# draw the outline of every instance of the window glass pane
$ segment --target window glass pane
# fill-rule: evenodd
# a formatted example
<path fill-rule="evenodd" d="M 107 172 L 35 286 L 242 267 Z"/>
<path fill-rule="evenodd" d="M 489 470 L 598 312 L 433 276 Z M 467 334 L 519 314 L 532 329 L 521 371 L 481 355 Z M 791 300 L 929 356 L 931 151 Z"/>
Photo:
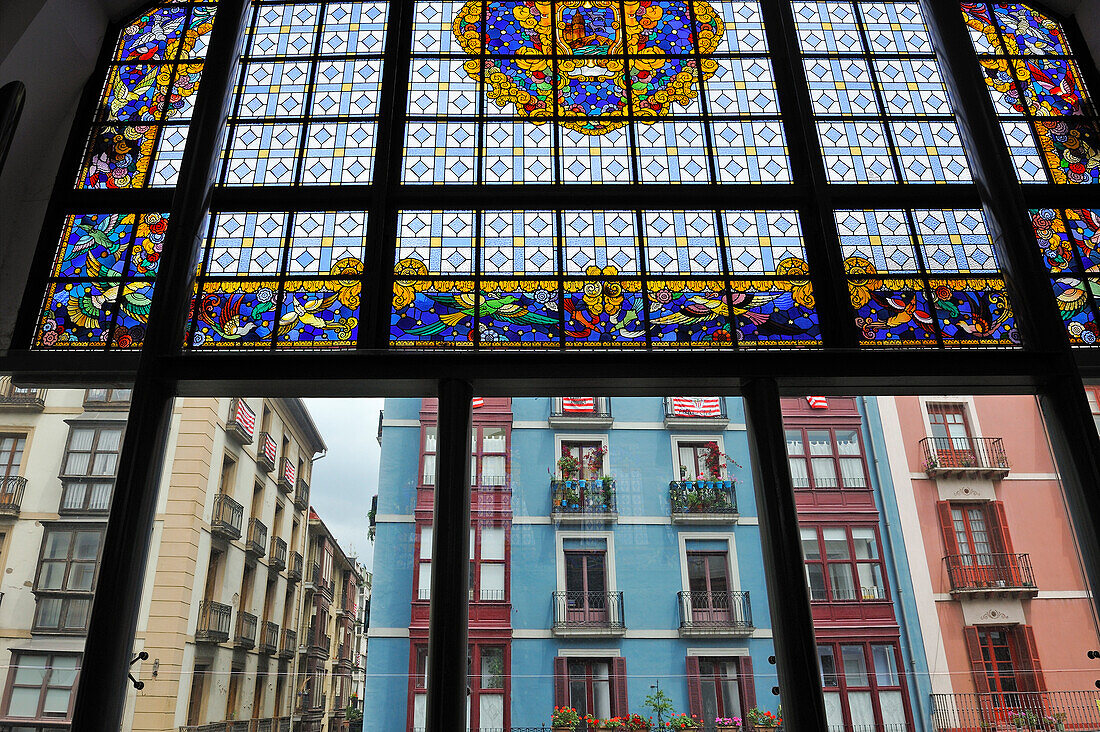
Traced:
<path fill-rule="evenodd" d="M 425 451 L 433 453 L 437 451 L 436 444 L 436 440 L 437 426 L 430 426 L 425 428 Z"/>
<path fill-rule="evenodd" d="M 9 715 L 15 717 L 35 717 L 37 713 L 41 692 L 37 687 L 33 688 L 29 688 L 17 687 L 12 690 L 11 697 L 9 704 Z"/>
<path fill-rule="evenodd" d="M 82 562 L 80 563 L 75 563 L 71 566 L 66 589 L 87 591 L 91 590 L 95 572 L 95 563 Z"/>
<path fill-rule="evenodd" d="M 99 438 L 96 447 L 96 452 L 116 452 L 120 449 L 122 433 L 123 434 L 122 430 L 102 429 L 99 434 Z"/>
<path fill-rule="evenodd" d="M 485 486 L 497 486 L 506 484 L 506 477 L 505 456 L 501 455 L 487 455 L 482 457 L 482 475 L 481 484 Z"/>
<path fill-rule="evenodd" d="M 38 585 L 39 589 L 61 589 L 65 574 L 65 562 L 43 562 L 40 569 L 39 580 Z"/>
<path fill-rule="evenodd" d="M 504 452 L 506 449 L 506 433 L 503 428 L 489 427 L 483 427 L 482 450 L 485 452 Z"/>
<path fill-rule="evenodd" d="M 46 691 L 44 697 L 43 712 L 47 714 L 66 714 L 69 707 L 71 693 L 70 689 L 59 689 L 51 688 Z"/>
<path fill-rule="evenodd" d="M 824 528 L 822 532 L 827 559 L 847 559 L 850 557 L 846 531 L 841 528 Z"/>
<path fill-rule="evenodd" d="M 851 528 L 851 534 L 855 551 L 855 559 L 878 559 L 877 542 L 875 536 L 874 530 L 870 528 Z"/>
<path fill-rule="evenodd" d="M 422 526 L 420 532 L 420 559 L 432 559 L 433 535 L 433 531 L 431 526 Z"/>
<path fill-rule="evenodd" d="M 804 557 L 807 559 L 820 559 L 820 551 L 817 533 L 814 529 L 801 528 L 800 533 Z"/>
<path fill-rule="evenodd" d="M 36 605 L 35 625 L 41 628 L 48 629 L 59 628 L 62 609 L 65 601 L 60 598 L 47 596 L 38 598 Z"/>
<path fill-rule="evenodd" d="M 835 435 L 838 454 L 843 455 L 860 455 L 858 436 L 856 430 L 836 430 Z"/>
<path fill-rule="evenodd" d="M 96 431 L 90 428 L 73 428 L 70 433 L 70 440 L 69 449 L 72 451 L 87 451 L 91 450 L 93 444 Z"/>
<path fill-rule="evenodd" d="M 832 687 L 838 685 L 834 652 L 832 646 L 818 646 L 818 652 L 823 686 L 828 687 Z"/>
<path fill-rule="evenodd" d="M 71 532 L 65 531 L 51 531 L 46 536 L 43 553 L 43 559 L 64 559 L 68 557 L 69 553 L 69 547 L 73 536 Z"/>
<path fill-rule="evenodd" d="M 893 647 L 888 645 L 872 645 L 871 649 L 875 667 L 876 679 L 878 686 L 895 686 L 899 685 L 895 656 Z"/>
<path fill-rule="evenodd" d="M 847 564 L 828 564 L 829 576 L 829 581 L 831 586 L 832 596 L 834 600 L 855 600 L 857 597 L 853 583 L 851 566 Z"/>
<path fill-rule="evenodd" d="M 804 449 L 802 441 L 802 434 L 801 430 L 786 430 L 785 435 L 788 453 L 792 455 L 798 455 L 803 454 Z"/>
<path fill-rule="evenodd" d="M 503 648 L 491 646 L 483 646 L 480 651 L 481 665 L 481 689 L 504 689 L 504 653 Z"/>
<path fill-rule="evenodd" d="M 811 460 L 813 472 L 813 477 L 814 487 L 821 489 L 838 487 L 835 464 L 832 458 L 815 458 Z"/>
<path fill-rule="evenodd" d="M 424 457 L 424 468 L 423 483 L 426 485 L 434 485 L 436 472 L 435 467 L 436 456 L 433 454 L 426 454 Z"/>
<path fill-rule="evenodd" d="M 98 554 L 99 544 L 101 534 L 98 532 L 82 532 L 75 532 L 75 539 L 72 554 L 73 560 L 95 560 Z"/>
<path fill-rule="evenodd" d="M 841 650 L 845 678 L 849 687 L 854 686 L 868 686 L 867 669 L 863 646 L 844 645 Z"/>
<path fill-rule="evenodd" d="M 484 560 L 505 560 L 505 530 L 501 527 L 484 527 L 481 531 L 481 558 Z"/>
<path fill-rule="evenodd" d="M 810 482 L 805 460 L 798 458 L 789 458 L 789 463 L 793 488 L 806 488 L 810 487 Z"/>
<path fill-rule="evenodd" d="M 862 459 L 842 458 L 839 461 L 843 486 L 847 488 L 862 488 L 867 486 L 863 468 L 863 463 Z"/>
<path fill-rule="evenodd" d="M 810 454 L 817 455 L 829 455 L 833 454 L 832 439 L 828 430 L 811 430 L 807 432 L 807 440 L 809 444 Z"/>

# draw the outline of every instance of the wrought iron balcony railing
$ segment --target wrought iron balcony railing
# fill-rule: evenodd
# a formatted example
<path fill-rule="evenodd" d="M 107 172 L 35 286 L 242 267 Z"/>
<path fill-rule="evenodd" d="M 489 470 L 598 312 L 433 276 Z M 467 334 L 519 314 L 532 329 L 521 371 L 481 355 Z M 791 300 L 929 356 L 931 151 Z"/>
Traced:
<path fill-rule="evenodd" d="M 677 592 L 681 636 L 731 636 L 751 634 L 754 628 L 748 591 L 725 591 L 721 592 L 693 591 Z"/>
<path fill-rule="evenodd" d="M 226 434 L 242 445 L 250 445 L 254 439 L 256 423 L 256 415 L 243 399 L 234 398 L 230 406 L 229 416 L 226 425 Z"/>
<path fill-rule="evenodd" d="M 287 573 L 288 582 L 296 582 L 302 579 L 304 560 L 302 554 L 296 551 L 291 554 L 291 559 Z"/>
<path fill-rule="evenodd" d="M 721 397 L 664 397 L 664 417 L 666 425 L 690 428 L 712 428 L 717 424 L 726 424 L 728 420 L 725 399 Z"/>
<path fill-rule="evenodd" d="M 623 592 L 558 591 L 553 593 L 553 632 L 558 635 L 590 635 L 594 636 L 621 635 L 625 632 L 623 597 Z"/>
<path fill-rule="evenodd" d="M 331 637 L 322 633 L 317 631 L 315 627 L 311 625 L 309 628 L 309 654 L 328 658 L 331 647 Z"/>
<path fill-rule="evenodd" d="M 550 481 L 551 497 L 551 519 L 556 522 L 612 522 L 618 519 L 614 478 L 588 480 L 554 480 Z"/>
<path fill-rule="evenodd" d="M 279 625 L 270 621 L 263 621 L 259 646 L 259 652 L 264 655 L 270 655 L 274 654 L 278 651 L 279 641 Z"/>
<path fill-rule="evenodd" d="M 232 608 L 228 605 L 204 599 L 200 604 L 198 621 L 195 636 L 196 642 L 205 642 L 222 643 L 228 641 L 230 632 Z"/>
<path fill-rule="evenodd" d="M 240 539 L 243 521 L 243 506 L 224 493 L 215 495 L 211 521 L 211 531 L 215 534 L 231 540 Z"/>
<path fill-rule="evenodd" d="M 552 427 L 557 426 L 601 427 L 612 424 L 612 416 L 609 399 L 605 397 L 554 397 L 551 402 L 549 422 Z"/>
<path fill-rule="evenodd" d="M 256 718 L 249 720 L 228 720 L 198 725 L 182 725 L 177 728 L 178 732 L 291 732 L 291 717 L 273 717 L 271 718 Z"/>
<path fill-rule="evenodd" d="M 990 732 L 1004 730 L 1025 730 L 1035 732 L 1052 732 L 1064 730 L 1100 730 L 1100 708 L 1097 703 L 1100 693 L 1095 690 L 1073 691 L 932 694 L 932 725 L 937 730 L 950 730 L 954 732 Z"/>
<path fill-rule="evenodd" d="M 669 492 L 671 520 L 675 523 L 732 523 L 737 518 L 737 503 L 734 482 L 727 480 L 710 480 L 706 481 L 670 481 Z"/>
<path fill-rule="evenodd" d="M 279 463 L 279 472 L 276 480 L 280 490 L 289 495 L 294 490 L 296 477 L 294 466 L 289 458 L 284 457 Z"/>
<path fill-rule="evenodd" d="M 266 525 L 257 518 L 253 517 L 249 519 L 248 528 L 247 539 L 245 548 L 247 553 L 258 558 L 264 556 L 267 547 L 268 531 Z"/>
<path fill-rule="evenodd" d="M 286 541 L 279 537 L 272 536 L 269 558 L 269 570 L 277 572 L 282 571 L 286 567 L 288 547 Z"/>
<path fill-rule="evenodd" d="M 987 553 L 983 554 L 949 555 L 944 558 L 953 593 L 1037 594 L 1037 590 L 1028 554 Z"/>
<path fill-rule="evenodd" d="M 975 438 L 926 437 L 920 441 L 922 456 L 922 470 L 931 477 L 954 474 L 975 474 L 1001 478 L 1009 472 L 1009 466 L 1002 439 L 989 437 Z"/>
<path fill-rule="evenodd" d="M 17 517 L 20 511 L 21 503 L 27 481 L 25 477 L 19 476 L 8 476 L 0 480 L 0 517 Z"/>
<path fill-rule="evenodd" d="M 254 614 L 239 610 L 237 616 L 236 630 L 234 637 L 234 646 L 238 648 L 251 649 L 255 647 L 257 632 L 258 619 Z"/>
<path fill-rule="evenodd" d="M 297 508 L 304 511 L 309 508 L 310 485 L 303 479 L 298 479 L 297 486 L 294 497 L 294 503 Z"/>
<path fill-rule="evenodd" d="M 271 472 L 275 468 L 277 460 L 277 443 L 268 432 L 260 432 L 257 454 L 257 466 L 264 472 Z"/>
<path fill-rule="evenodd" d="M 297 635 L 295 630 L 284 629 L 282 639 L 282 644 L 278 655 L 282 658 L 292 658 L 297 651 Z"/>

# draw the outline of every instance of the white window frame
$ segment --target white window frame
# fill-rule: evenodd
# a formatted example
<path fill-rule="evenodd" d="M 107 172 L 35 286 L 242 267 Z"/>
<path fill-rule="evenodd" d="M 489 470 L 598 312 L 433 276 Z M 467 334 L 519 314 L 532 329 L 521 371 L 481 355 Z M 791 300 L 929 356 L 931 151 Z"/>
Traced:
<path fill-rule="evenodd" d="M 688 572 L 687 550 L 687 542 L 699 540 L 717 540 L 726 542 L 727 562 L 727 568 L 731 592 L 741 591 L 736 552 L 736 546 L 734 534 L 729 532 L 678 532 L 677 537 L 678 539 L 682 592 L 690 592 Z"/>
<path fill-rule="evenodd" d="M 695 433 L 697 434 L 672 434 L 671 439 L 671 446 L 672 480 L 680 480 L 679 444 L 693 442 L 708 442 L 712 441 L 717 443 L 720 451 L 725 455 L 726 451 L 722 434 Z M 729 480 L 728 470 L 724 460 L 721 466 L 721 480 Z M 694 480 L 696 476 L 689 476 L 685 478 Z"/>
<path fill-rule="evenodd" d="M 555 535 L 556 583 L 557 591 L 562 592 L 566 591 L 566 577 L 564 547 L 565 539 L 603 539 L 606 548 L 607 584 L 607 592 L 617 592 L 617 582 L 614 543 L 614 531 L 604 531 L 578 530 L 580 531 L 558 531 Z"/>
<path fill-rule="evenodd" d="M 555 447 L 553 460 L 554 464 L 554 474 L 556 480 L 563 480 L 559 469 L 556 464 L 562 453 L 562 443 L 574 441 L 593 442 L 599 442 L 605 451 L 603 465 L 605 475 L 613 476 L 611 457 L 607 433 L 555 433 Z"/>

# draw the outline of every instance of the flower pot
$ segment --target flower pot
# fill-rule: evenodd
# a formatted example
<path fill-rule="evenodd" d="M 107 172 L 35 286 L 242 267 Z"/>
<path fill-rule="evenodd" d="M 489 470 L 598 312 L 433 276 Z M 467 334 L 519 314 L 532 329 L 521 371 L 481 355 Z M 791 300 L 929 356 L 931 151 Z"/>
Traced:
<path fill-rule="evenodd" d="M 701 490 L 704 489 L 705 485 L 705 481 L 703 480 L 697 480 L 696 483 L 696 487 Z"/>
<path fill-rule="evenodd" d="M 742 728 L 739 726 L 716 726 L 716 732 L 736 732 Z"/>
<path fill-rule="evenodd" d="M 731 489 L 732 487 L 732 481 L 728 480 L 724 480 L 726 481 L 722 481 L 722 484 L 725 489 Z"/>
<path fill-rule="evenodd" d="M 715 487 L 715 483 L 712 481 L 706 481 L 705 486 L 708 491 L 712 491 Z"/>
<path fill-rule="evenodd" d="M 578 484 L 579 488 L 583 489 L 587 487 L 587 480 L 581 479 L 582 480 L 578 480 Z"/>
<path fill-rule="evenodd" d="M 568 479 L 564 481 L 566 489 L 570 489 L 574 488 L 574 483 L 576 483 L 572 480 L 568 480 Z"/>
<path fill-rule="evenodd" d="M 552 728 L 553 732 L 574 732 L 574 728 L 569 726 L 557 726 Z"/>

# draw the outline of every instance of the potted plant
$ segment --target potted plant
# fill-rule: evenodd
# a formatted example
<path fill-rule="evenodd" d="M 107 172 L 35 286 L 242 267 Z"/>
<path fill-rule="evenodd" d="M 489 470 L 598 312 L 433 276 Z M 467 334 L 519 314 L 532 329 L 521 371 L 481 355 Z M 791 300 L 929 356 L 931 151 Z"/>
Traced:
<path fill-rule="evenodd" d="M 742 728 L 742 720 L 738 717 L 716 717 L 714 721 L 716 730 L 719 732 L 730 732 L 734 730 L 738 730 Z"/>
<path fill-rule="evenodd" d="M 613 717 L 611 718 L 598 720 L 597 729 L 610 730 L 622 730 L 625 726 L 625 720 L 620 717 Z"/>
<path fill-rule="evenodd" d="M 675 730 L 685 730 L 698 728 L 700 725 L 697 719 L 694 715 L 690 716 L 681 712 L 680 714 L 673 714 L 665 725 L 668 729 Z"/>
<path fill-rule="evenodd" d="M 589 451 L 585 458 L 585 462 L 591 475 L 600 475 L 603 471 L 604 457 L 607 453 L 607 448 L 601 445 Z"/>
<path fill-rule="evenodd" d="M 710 479 L 716 481 L 720 481 L 723 467 L 728 464 L 740 468 L 741 466 L 730 456 L 722 452 L 716 441 L 711 441 L 706 444 L 707 453 L 704 456 L 704 463 L 709 474 Z"/>
<path fill-rule="evenodd" d="M 561 455 L 557 462 L 557 465 L 561 479 L 569 483 L 578 475 L 580 466 L 577 458 L 573 455 L 567 447 L 563 447 Z"/>
<path fill-rule="evenodd" d="M 768 711 L 753 707 L 746 715 L 746 720 L 756 727 L 763 728 L 778 728 L 782 723 L 782 718 Z"/>
<path fill-rule="evenodd" d="M 576 709 L 571 707 L 555 707 L 551 715 L 551 726 L 555 732 L 573 732 L 579 724 L 581 719 Z"/>
<path fill-rule="evenodd" d="M 624 725 L 626 729 L 631 731 L 648 730 L 652 725 L 652 718 L 646 718 L 637 713 L 633 713 L 624 719 Z"/>

